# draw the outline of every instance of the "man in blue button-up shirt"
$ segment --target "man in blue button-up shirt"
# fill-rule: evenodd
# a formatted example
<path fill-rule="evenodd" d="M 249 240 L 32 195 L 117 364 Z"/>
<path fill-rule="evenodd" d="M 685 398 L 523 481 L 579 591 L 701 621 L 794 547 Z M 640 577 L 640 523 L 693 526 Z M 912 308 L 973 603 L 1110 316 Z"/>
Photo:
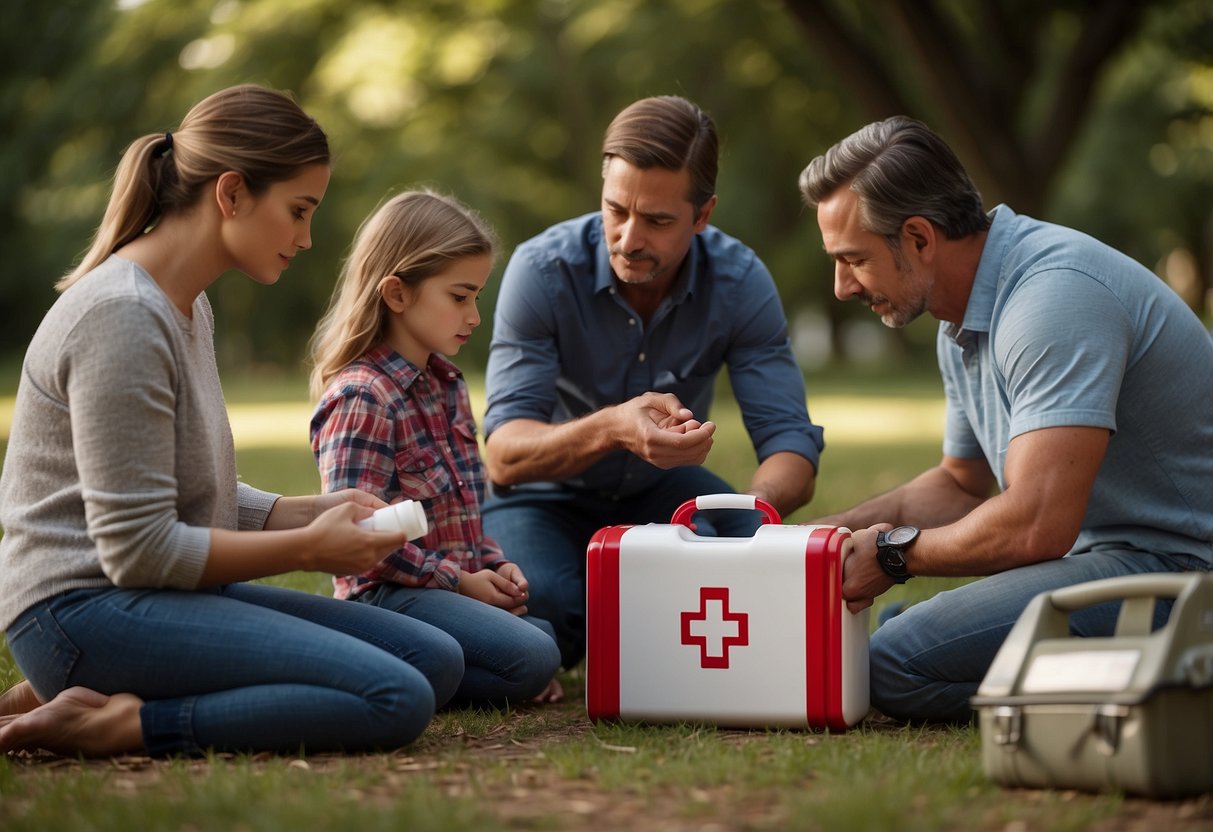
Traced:
<path fill-rule="evenodd" d="M 813 491 L 823 432 L 808 419 L 803 378 L 792 354 L 783 310 L 771 275 L 752 250 L 708 224 L 716 199 L 717 140 L 712 120 L 685 98 L 662 96 L 638 101 L 617 115 L 604 136 L 602 210 L 561 223 L 519 246 L 506 267 L 497 305 L 487 374 L 486 455 L 494 493 L 484 508 L 485 529 L 525 571 L 531 583 L 530 611 L 556 628 L 565 668 L 584 655 L 585 555 L 588 541 L 599 528 L 619 523 L 669 522 L 675 508 L 690 498 L 734 489 L 702 466 L 712 446 L 715 425 L 707 419 L 718 371 L 725 365 L 759 462 L 748 489 L 786 515 L 809 501 Z M 748 511 L 696 516 L 698 532 L 738 536 L 751 534 L 758 520 Z"/>
<path fill-rule="evenodd" d="M 844 565 L 843 595 L 856 610 L 908 576 L 989 576 L 909 608 L 877 628 L 871 641 L 872 704 L 887 714 L 908 719 L 966 721 L 973 715 L 969 703 L 1012 625 L 1036 594 L 1095 579 L 1144 573 L 1210 569 L 1213 557 L 1213 344 L 1197 317 L 1163 281 L 1132 259 L 1077 231 L 1019 215 L 1003 204 L 987 214 L 969 177 L 945 142 L 918 121 L 899 116 L 866 126 L 811 162 L 799 180 L 806 205 L 815 208 L 825 250 L 835 261 L 835 295 L 865 302 L 889 326 L 903 326 L 926 311 L 941 322 L 936 347 L 947 400 L 942 462 L 904 485 L 829 519 L 855 529 L 853 552 Z M 1083 636 L 1111 636 L 1118 606 L 1102 603 L 1070 615 L 1070 632 Z M 1155 605 L 1156 625 L 1166 620 L 1170 600 Z"/>

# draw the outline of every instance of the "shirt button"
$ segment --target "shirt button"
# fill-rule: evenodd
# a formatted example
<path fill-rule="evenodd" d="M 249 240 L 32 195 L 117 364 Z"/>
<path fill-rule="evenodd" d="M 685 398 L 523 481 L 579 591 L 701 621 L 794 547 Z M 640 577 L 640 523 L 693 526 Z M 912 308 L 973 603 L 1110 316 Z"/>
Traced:
<path fill-rule="evenodd" d="M 464 486 L 464 482 L 461 480 L 460 479 L 457 483 L 457 484 L 459 487 L 463 487 Z"/>
<path fill-rule="evenodd" d="M 616 288 L 612 286 L 612 287 L 609 288 L 609 294 L 614 295 L 616 294 Z"/>
<path fill-rule="evenodd" d="M 628 321 L 629 326 L 633 326 L 637 323 L 636 322 L 634 318 L 629 318 Z"/>
<path fill-rule="evenodd" d="M 642 363 L 646 361 L 646 356 L 643 352 L 638 355 L 638 361 Z"/>

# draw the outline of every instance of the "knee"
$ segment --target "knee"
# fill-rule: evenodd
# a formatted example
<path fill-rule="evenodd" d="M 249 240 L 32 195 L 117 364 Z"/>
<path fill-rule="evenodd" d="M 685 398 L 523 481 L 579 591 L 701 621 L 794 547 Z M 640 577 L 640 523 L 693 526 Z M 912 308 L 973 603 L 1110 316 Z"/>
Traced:
<path fill-rule="evenodd" d="M 448 702 L 458 689 L 465 672 L 465 661 L 462 647 L 454 638 L 438 630 L 436 634 L 426 645 L 426 649 L 411 661 L 429 682 L 437 708 L 440 708 Z"/>
<path fill-rule="evenodd" d="M 554 637 L 534 626 L 535 632 L 528 637 L 525 654 L 525 675 L 529 691 L 524 694 L 527 700 L 543 691 L 549 681 L 555 676 L 561 665 L 562 656 Z"/>
<path fill-rule="evenodd" d="M 535 623 L 535 618 L 526 621 L 516 620 L 516 625 L 503 629 L 508 635 L 499 647 L 498 660 L 489 664 L 492 673 L 500 679 L 502 696 L 491 703 L 497 706 L 526 701 L 541 693 L 560 668 L 561 655 L 554 637 Z"/>
<path fill-rule="evenodd" d="M 435 692 L 428 678 L 419 670 L 402 662 L 395 673 L 381 675 L 377 686 L 367 697 L 371 710 L 371 719 L 379 724 L 373 731 L 376 746 L 383 749 L 392 749 L 405 746 L 417 739 L 426 728 L 436 712 Z"/>

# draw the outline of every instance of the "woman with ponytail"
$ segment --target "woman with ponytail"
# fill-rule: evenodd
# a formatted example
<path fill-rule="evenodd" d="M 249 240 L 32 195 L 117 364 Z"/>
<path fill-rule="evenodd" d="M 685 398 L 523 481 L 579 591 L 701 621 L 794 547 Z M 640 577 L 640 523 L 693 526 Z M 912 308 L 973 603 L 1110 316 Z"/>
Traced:
<path fill-rule="evenodd" d="M 393 612 L 246 581 L 296 570 L 360 573 L 406 542 L 402 533 L 365 530 L 357 524 L 384 501 L 352 488 L 321 496 L 281 497 L 238 482 L 232 438 L 215 364 L 212 313 L 204 291 L 227 270 L 239 270 L 261 284 L 275 284 L 296 254 L 311 247 L 310 226 L 329 182 L 329 149 L 324 131 L 285 94 L 248 84 L 220 91 L 195 106 L 176 129 L 135 139 L 122 156 L 105 216 L 83 261 L 57 284 L 62 294 L 45 316 L 26 353 L 0 486 L 0 627 L 26 680 L 0 701 L 0 750 L 25 747 L 98 755 L 137 751 L 165 754 L 234 750 L 359 750 L 400 747 L 418 736 L 464 675 L 460 646 L 442 631 Z"/>

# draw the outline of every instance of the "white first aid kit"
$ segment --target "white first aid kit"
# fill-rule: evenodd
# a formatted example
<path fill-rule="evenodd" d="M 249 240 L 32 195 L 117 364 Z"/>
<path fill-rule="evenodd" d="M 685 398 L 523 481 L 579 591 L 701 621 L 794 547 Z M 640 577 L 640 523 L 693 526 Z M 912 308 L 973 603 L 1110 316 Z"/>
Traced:
<path fill-rule="evenodd" d="M 842 565 L 851 548 L 850 530 L 833 526 L 783 525 L 774 507 L 750 495 L 716 494 L 685 502 L 668 523 L 601 528 L 587 548 L 587 709 L 592 719 L 649 722 L 705 722 L 726 727 L 802 727 L 844 729 L 862 720 L 869 710 L 868 610 L 850 614 L 841 595 Z M 752 538 L 698 536 L 690 525 L 693 513 L 709 509 L 759 510 L 764 519 Z"/>

